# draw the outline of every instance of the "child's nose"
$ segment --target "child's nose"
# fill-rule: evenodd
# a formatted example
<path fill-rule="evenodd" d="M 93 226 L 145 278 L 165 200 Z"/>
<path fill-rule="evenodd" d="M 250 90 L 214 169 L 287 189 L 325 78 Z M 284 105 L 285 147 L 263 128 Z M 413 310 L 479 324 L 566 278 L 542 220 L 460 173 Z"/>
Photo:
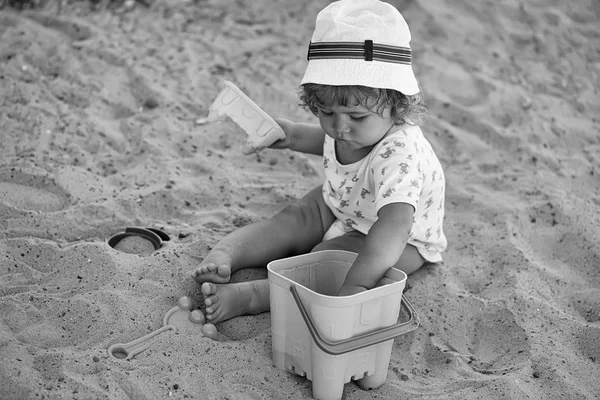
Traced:
<path fill-rule="evenodd" d="M 349 117 L 342 114 L 341 115 L 337 115 L 335 119 L 335 127 L 336 133 L 340 134 L 347 133 L 350 131 L 349 121 Z"/>

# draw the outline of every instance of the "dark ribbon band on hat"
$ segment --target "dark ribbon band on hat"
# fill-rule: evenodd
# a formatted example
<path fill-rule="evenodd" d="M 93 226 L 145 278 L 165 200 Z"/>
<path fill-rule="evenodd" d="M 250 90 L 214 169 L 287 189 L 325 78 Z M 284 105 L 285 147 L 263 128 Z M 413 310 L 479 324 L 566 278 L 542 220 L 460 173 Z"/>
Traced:
<path fill-rule="evenodd" d="M 363 42 L 320 42 L 310 43 L 307 58 L 308 60 L 327 59 L 362 59 L 366 61 L 378 61 L 411 65 L 411 48 L 404 47 L 376 44 L 371 40 L 366 40 Z"/>

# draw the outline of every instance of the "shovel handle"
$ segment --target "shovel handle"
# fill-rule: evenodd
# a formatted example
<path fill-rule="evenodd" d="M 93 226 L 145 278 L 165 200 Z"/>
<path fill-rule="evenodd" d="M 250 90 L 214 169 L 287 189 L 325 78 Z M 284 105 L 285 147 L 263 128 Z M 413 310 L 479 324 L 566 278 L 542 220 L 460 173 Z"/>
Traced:
<path fill-rule="evenodd" d="M 161 333 L 169 330 L 173 330 L 177 331 L 173 325 L 166 325 L 142 337 L 127 343 L 116 343 L 110 346 L 107 351 L 110 356 L 127 360 L 131 359 L 148 348 L 152 338 Z"/>

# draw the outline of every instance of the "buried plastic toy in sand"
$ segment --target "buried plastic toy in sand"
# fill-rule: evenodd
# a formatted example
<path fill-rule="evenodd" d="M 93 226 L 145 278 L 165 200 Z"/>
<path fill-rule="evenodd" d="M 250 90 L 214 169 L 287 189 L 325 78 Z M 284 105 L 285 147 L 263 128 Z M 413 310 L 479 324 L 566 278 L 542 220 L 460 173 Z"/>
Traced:
<path fill-rule="evenodd" d="M 170 240 L 169 235 L 159 229 L 153 228 L 127 227 L 125 231 L 115 234 L 106 241 L 108 245 L 118 251 L 133 254 L 147 254 L 159 249 Z"/>
<path fill-rule="evenodd" d="M 164 332 L 173 330 L 176 333 L 186 333 L 203 335 L 212 339 L 219 339 L 220 335 L 213 324 L 205 324 L 205 315 L 198 309 L 193 310 L 193 305 L 192 300 L 188 297 L 184 296 L 179 299 L 178 304 L 166 313 L 163 320 L 163 327 L 133 341 L 126 343 L 116 343 L 110 346 L 107 350 L 109 355 L 116 358 L 129 360 L 150 347 L 152 338 Z"/>

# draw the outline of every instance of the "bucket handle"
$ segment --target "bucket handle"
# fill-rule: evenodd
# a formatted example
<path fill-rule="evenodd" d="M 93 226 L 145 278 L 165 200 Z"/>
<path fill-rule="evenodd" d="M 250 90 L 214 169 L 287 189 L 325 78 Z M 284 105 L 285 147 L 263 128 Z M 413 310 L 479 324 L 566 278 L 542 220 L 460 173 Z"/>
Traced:
<path fill-rule="evenodd" d="M 294 299 L 310 333 L 314 341 L 321 350 L 331 355 L 339 355 L 373 345 L 381 343 L 407 333 L 417 328 L 420 322 L 417 312 L 407 298 L 403 294 L 401 304 L 407 312 L 410 318 L 407 321 L 400 323 L 371 332 L 362 334 L 351 338 L 333 342 L 326 340 L 321 336 L 307 312 L 295 286 L 291 285 L 290 290 Z"/>

